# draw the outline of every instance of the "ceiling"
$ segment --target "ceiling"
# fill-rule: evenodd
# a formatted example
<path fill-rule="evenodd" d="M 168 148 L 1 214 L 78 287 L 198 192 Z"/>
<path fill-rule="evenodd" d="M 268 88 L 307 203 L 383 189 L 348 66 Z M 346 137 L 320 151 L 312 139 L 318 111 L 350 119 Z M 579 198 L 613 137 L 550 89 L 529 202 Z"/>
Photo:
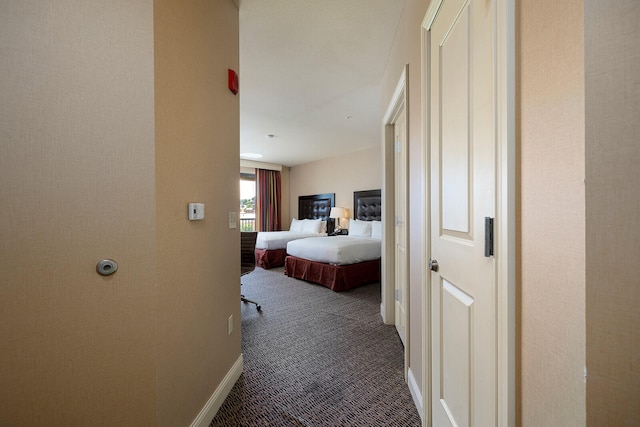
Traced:
<path fill-rule="evenodd" d="M 382 113 L 380 85 L 404 6 L 405 0 L 240 0 L 240 69 L 239 73 L 240 101 L 240 158 L 292 166 L 367 148 L 380 144 Z M 263 157 L 258 159 L 247 157 L 243 153 L 260 153 Z"/>

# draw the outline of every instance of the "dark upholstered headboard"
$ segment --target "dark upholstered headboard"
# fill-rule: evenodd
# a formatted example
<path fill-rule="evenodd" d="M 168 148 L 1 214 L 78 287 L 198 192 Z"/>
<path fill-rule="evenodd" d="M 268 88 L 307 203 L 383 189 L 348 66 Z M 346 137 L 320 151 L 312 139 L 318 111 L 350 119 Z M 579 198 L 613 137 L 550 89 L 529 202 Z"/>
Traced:
<path fill-rule="evenodd" d="M 370 221 L 376 220 L 381 222 L 382 218 L 382 208 L 381 189 L 376 190 L 358 191 L 354 193 L 354 218 L 359 220 Z"/>
<path fill-rule="evenodd" d="M 327 221 L 327 232 L 332 233 L 334 229 L 334 220 L 329 218 L 331 207 L 335 207 L 335 193 L 327 193 L 323 194 L 303 196 L 299 196 L 298 205 L 298 215 L 299 219 L 321 219 Z"/>

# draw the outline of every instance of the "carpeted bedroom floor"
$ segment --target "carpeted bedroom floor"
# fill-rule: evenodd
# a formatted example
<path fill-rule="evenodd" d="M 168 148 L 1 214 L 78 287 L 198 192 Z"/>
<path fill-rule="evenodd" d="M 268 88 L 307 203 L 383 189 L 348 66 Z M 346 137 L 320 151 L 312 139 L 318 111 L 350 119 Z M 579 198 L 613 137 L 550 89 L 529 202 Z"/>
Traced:
<path fill-rule="evenodd" d="M 257 312 L 254 305 L 242 304 L 242 320 L 244 371 L 209 426 L 420 426 L 420 419 L 403 376 L 403 347 L 394 327 L 382 323 L 380 312 L 380 283 L 365 285 L 347 292 L 336 293 L 326 288 L 284 276 L 282 268 L 267 270 L 257 269 L 243 278 L 242 292 L 249 298 L 258 300 L 262 306 L 262 313 Z"/>

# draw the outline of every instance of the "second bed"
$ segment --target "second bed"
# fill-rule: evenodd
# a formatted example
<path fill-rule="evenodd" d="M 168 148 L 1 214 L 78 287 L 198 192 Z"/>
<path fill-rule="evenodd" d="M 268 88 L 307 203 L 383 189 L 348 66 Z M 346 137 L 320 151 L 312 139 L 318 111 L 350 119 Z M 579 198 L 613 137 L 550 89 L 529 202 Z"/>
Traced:
<path fill-rule="evenodd" d="M 334 192 L 316 195 L 300 196 L 298 200 L 298 214 L 300 219 L 292 219 L 290 231 L 259 232 L 257 237 L 255 253 L 257 266 L 267 269 L 284 266 L 285 261 L 287 243 L 294 240 L 310 237 L 320 237 L 332 232 L 334 227 L 333 220 L 329 218 L 330 211 L 334 204 L 335 197 Z"/>

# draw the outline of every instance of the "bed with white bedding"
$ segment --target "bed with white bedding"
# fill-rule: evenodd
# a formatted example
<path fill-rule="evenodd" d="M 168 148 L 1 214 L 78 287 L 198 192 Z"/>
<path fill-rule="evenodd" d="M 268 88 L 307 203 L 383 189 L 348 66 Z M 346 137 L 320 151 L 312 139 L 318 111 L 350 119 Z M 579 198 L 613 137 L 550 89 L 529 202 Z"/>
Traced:
<path fill-rule="evenodd" d="M 279 231 L 259 232 L 256 243 L 256 263 L 260 268 L 268 269 L 283 266 L 286 255 L 287 243 L 294 240 L 310 237 L 323 237 L 334 230 L 334 220 L 329 218 L 329 213 L 335 202 L 335 194 L 329 193 L 316 195 L 300 196 L 298 203 L 298 214 L 301 219 L 292 219 L 289 231 Z"/>
<path fill-rule="evenodd" d="M 312 238 L 320 238 L 328 236 L 326 231 L 321 231 L 327 227 L 324 220 L 325 225 L 317 231 L 309 230 L 307 232 L 296 229 L 294 223 L 312 222 L 316 220 L 298 220 L 294 218 L 292 221 L 292 225 L 289 231 L 259 232 L 256 242 L 256 262 L 258 266 L 267 269 L 283 266 L 286 253 L 287 244 L 292 241 L 299 239 Z"/>
<path fill-rule="evenodd" d="M 256 249 L 286 249 L 288 243 L 294 240 L 314 237 L 317 238 L 327 236 L 327 233 L 322 233 L 316 232 L 310 233 L 286 231 L 276 231 L 274 232 L 259 232 L 256 244 Z"/>
<path fill-rule="evenodd" d="M 350 220 L 349 236 L 333 236 L 321 238 L 309 238 L 292 241 L 287 244 L 284 273 L 288 276 L 319 284 L 338 292 L 347 290 L 360 285 L 380 280 L 382 223 L 381 222 L 381 199 L 380 190 L 373 190 L 354 193 L 354 209 L 357 219 Z"/>
<path fill-rule="evenodd" d="M 292 241 L 287 244 L 287 253 L 292 256 L 318 262 L 336 265 L 345 265 L 378 259 L 381 257 L 381 240 L 377 238 L 367 237 L 341 236 L 331 236 L 325 238 L 315 237 Z"/>

